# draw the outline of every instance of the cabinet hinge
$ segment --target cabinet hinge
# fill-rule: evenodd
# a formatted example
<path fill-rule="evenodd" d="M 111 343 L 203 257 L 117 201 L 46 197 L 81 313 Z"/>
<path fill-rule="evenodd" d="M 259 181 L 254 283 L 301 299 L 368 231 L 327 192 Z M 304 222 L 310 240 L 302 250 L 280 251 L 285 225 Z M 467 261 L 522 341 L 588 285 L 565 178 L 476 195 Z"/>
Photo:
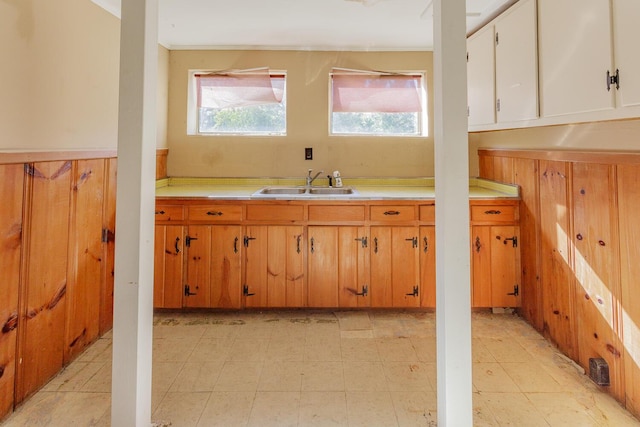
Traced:
<path fill-rule="evenodd" d="M 360 241 L 361 243 L 362 248 L 367 248 L 368 246 L 368 240 L 366 236 L 364 236 L 360 238 L 355 238 L 356 241 Z"/>
<path fill-rule="evenodd" d="M 368 286 L 366 285 L 364 285 L 362 289 L 362 292 L 356 292 L 356 295 L 361 296 L 367 296 L 368 292 Z"/>
<path fill-rule="evenodd" d="M 419 288 L 417 285 L 413 287 L 413 291 L 412 293 L 408 293 L 405 295 L 410 296 L 417 297 L 419 294 Z"/>
<path fill-rule="evenodd" d="M 616 69 L 615 74 L 613 75 L 612 76 L 609 70 L 607 70 L 607 90 L 610 91 L 611 89 L 611 85 L 615 85 L 615 89 L 619 90 L 620 86 L 619 87 L 620 80 L 619 71 L 620 70 Z"/>
<path fill-rule="evenodd" d="M 514 236 L 510 238 L 505 238 L 504 241 L 505 246 L 507 243 L 507 241 L 512 241 L 512 245 L 515 249 L 518 245 L 518 243 L 517 236 Z"/>
<path fill-rule="evenodd" d="M 511 293 L 509 293 L 506 295 L 517 296 L 519 295 L 519 285 L 515 284 L 517 285 L 514 285 L 513 292 Z"/>
<path fill-rule="evenodd" d="M 190 247 L 191 241 L 194 240 L 198 240 L 198 238 L 190 237 L 192 236 L 187 235 L 185 238 L 185 245 L 186 247 Z"/>
<path fill-rule="evenodd" d="M 256 294 L 254 293 L 249 293 L 249 289 L 248 285 L 245 284 L 243 287 L 243 295 L 246 296 L 252 296 Z"/>
<path fill-rule="evenodd" d="M 251 240 L 256 240 L 256 238 L 254 237 L 244 236 L 244 240 L 243 240 L 245 248 L 246 247 L 248 247 Z"/>
<path fill-rule="evenodd" d="M 197 295 L 197 293 L 194 293 L 190 292 L 190 286 L 187 284 L 185 284 L 184 287 L 184 296 L 190 296 Z"/>
<path fill-rule="evenodd" d="M 412 248 L 417 248 L 418 246 L 418 239 L 417 237 L 413 237 L 411 238 L 407 238 L 404 240 L 409 241 L 412 243 Z"/>
<path fill-rule="evenodd" d="M 496 32 L 495 37 L 495 44 L 498 45 L 499 45 L 499 34 L 500 33 Z"/>
<path fill-rule="evenodd" d="M 468 64 L 469 60 L 469 52 L 467 52 L 466 55 L 466 61 Z"/>

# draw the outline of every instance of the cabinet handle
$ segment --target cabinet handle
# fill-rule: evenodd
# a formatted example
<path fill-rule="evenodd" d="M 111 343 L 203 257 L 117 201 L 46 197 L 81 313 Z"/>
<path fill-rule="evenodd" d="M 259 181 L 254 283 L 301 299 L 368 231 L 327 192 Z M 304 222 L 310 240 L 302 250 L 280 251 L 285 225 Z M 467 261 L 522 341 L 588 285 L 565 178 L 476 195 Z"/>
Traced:
<path fill-rule="evenodd" d="M 297 238 L 297 250 L 296 248 L 297 253 L 300 253 L 301 251 L 300 245 L 301 239 L 301 235 L 298 235 Z"/>
<path fill-rule="evenodd" d="M 384 215 L 391 216 L 389 215 L 393 215 L 395 216 L 400 215 L 400 212 L 398 211 L 386 211 L 385 210 Z"/>
<path fill-rule="evenodd" d="M 207 215 L 212 216 L 222 216 L 223 214 L 223 212 L 219 211 L 209 211 L 208 210 Z"/>
<path fill-rule="evenodd" d="M 155 211 L 155 214 L 158 215 L 164 215 L 165 213 L 166 212 L 162 210 L 160 211 Z"/>
<path fill-rule="evenodd" d="M 501 213 L 501 211 L 499 210 L 488 210 L 484 212 L 487 215 L 500 215 Z"/>
<path fill-rule="evenodd" d="M 374 253 L 378 253 L 378 240 L 376 236 L 374 239 Z"/>
<path fill-rule="evenodd" d="M 313 253 L 315 252 L 314 244 L 315 242 L 313 236 L 310 240 L 310 252 Z"/>
<path fill-rule="evenodd" d="M 424 248 L 424 253 L 427 253 L 428 251 L 428 238 L 426 237 L 423 238 Z"/>
<path fill-rule="evenodd" d="M 180 253 L 180 248 L 178 246 L 180 239 L 179 237 L 176 237 L 175 244 L 175 252 L 176 254 Z"/>
<path fill-rule="evenodd" d="M 475 244 L 476 252 L 479 253 L 481 249 L 482 244 L 481 246 L 480 238 L 477 236 L 475 240 Z"/>
<path fill-rule="evenodd" d="M 234 253 L 238 253 L 238 245 L 237 247 L 239 239 L 238 237 L 235 237 L 234 241 L 234 245 L 233 247 Z"/>

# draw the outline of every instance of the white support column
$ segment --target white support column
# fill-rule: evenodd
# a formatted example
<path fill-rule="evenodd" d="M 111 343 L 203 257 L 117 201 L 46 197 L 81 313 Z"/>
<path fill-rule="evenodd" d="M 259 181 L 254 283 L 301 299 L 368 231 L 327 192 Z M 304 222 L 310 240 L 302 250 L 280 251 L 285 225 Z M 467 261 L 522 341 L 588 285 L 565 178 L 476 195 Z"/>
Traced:
<path fill-rule="evenodd" d="M 438 426 L 473 426 L 472 393 L 470 273 L 469 228 L 469 170 L 467 120 L 466 39 L 466 0 L 434 0 L 434 120 L 436 208 L 436 301 Z"/>
<path fill-rule="evenodd" d="M 151 422 L 152 327 L 153 319 L 153 252 L 154 231 L 156 121 L 158 0 L 122 0 L 121 26 L 119 113 L 116 218 L 115 274 L 111 425 L 119 427 L 134 427 L 149 426 Z"/>

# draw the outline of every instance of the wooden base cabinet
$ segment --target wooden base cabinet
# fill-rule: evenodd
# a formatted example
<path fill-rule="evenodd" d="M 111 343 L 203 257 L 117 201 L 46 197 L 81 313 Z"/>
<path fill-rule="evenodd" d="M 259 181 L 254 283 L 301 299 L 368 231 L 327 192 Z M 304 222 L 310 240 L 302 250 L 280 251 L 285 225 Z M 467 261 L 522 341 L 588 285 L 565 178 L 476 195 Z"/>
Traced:
<path fill-rule="evenodd" d="M 180 225 L 155 225 L 154 262 L 154 307 L 159 308 L 182 308 L 184 255 L 184 245 L 185 239 L 184 226 Z"/>

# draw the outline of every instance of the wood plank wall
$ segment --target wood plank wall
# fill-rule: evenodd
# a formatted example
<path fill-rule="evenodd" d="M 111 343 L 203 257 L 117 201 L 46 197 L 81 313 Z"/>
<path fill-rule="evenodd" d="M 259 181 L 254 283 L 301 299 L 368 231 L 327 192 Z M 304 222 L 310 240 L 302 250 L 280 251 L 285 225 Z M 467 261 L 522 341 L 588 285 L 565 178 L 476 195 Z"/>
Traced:
<path fill-rule="evenodd" d="M 522 298 L 521 315 L 589 373 L 589 358 L 604 358 L 609 366 L 611 386 L 602 387 L 636 415 L 640 417 L 640 281 L 640 221 L 636 220 L 640 206 L 640 153 L 515 150 L 492 150 L 480 149 L 479 156 L 481 177 L 520 185 L 522 194 L 521 210 Z"/>
<path fill-rule="evenodd" d="M 40 153 L 0 153 L 0 199 L 3 205 L 0 211 L 0 269 L 3 273 L 1 278 L 0 309 L 0 420 L 12 411 L 15 406 L 37 390 L 82 352 L 84 348 L 110 329 L 112 324 L 114 239 L 115 235 L 115 187 L 116 157 L 100 157 L 106 153 L 100 152 Z"/>

